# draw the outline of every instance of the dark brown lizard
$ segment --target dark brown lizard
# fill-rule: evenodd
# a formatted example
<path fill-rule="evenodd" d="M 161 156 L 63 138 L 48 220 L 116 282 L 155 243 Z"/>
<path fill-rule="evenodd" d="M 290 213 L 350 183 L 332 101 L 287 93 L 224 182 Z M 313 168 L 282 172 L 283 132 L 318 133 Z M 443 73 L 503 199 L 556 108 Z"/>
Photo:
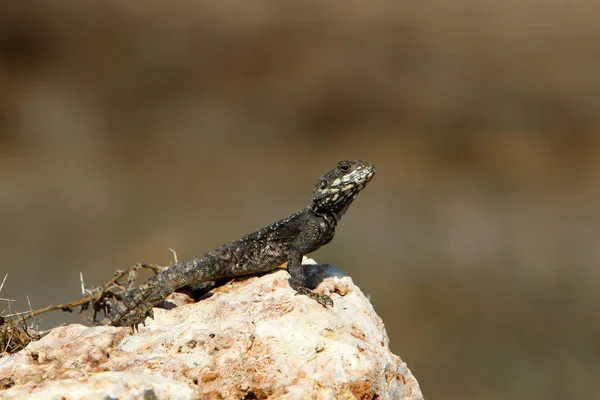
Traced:
<path fill-rule="evenodd" d="M 99 322 L 103 325 L 126 326 L 136 327 L 148 316 L 152 316 L 152 307 L 163 300 L 172 292 L 185 286 L 241 276 L 259 274 L 277 269 L 286 261 L 292 284 L 298 294 L 305 295 L 317 301 L 324 306 L 332 306 L 333 302 L 329 296 L 319 295 L 306 287 L 306 279 L 301 262 L 303 256 L 318 249 L 332 240 L 337 224 L 357 195 L 371 179 L 375 172 L 374 166 L 366 161 L 340 161 L 336 167 L 319 178 L 315 185 L 311 204 L 306 208 L 288 217 L 241 238 L 227 243 L 218 248 L 203 255 L 173 264 L 138 287 L 127 292 L 113 305 L 106 318 Z"/>

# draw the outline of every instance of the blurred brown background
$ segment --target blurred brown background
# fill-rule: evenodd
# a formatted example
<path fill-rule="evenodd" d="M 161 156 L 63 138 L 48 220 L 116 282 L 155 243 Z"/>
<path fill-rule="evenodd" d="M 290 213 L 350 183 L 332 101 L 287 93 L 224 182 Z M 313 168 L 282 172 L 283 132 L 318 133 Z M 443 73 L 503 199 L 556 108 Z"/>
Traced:
<path fill-rule="evenodd" d="M 426 398 L 461 399 L 589 399 L 599 392 L 600 328 L 599 313 L 600 201 L 600 4 L 596 1 L 433 1 L 417 2 L 295 2 L 281 1 L 176 3 L 98 2 L 86 7 L 64 2 L 3 2 L 0 6 L 0 278 L 9 273 L 1 296 L 18 300 L 10 307 L 25 311 L 28 295 L 34 308 L 79 298 L 79 271 L 90 286 L 108 280 L 113 270 L 141 262 L 168 264 L 172 257 L 168 247 L 176 249 L 180 259 L 195 256 L 307 206 L 315 179 L 342 158 L 363 158 L 377 165 L 377 175 L 340 224 L 335 241 L 312 256 L 343 268 L 370 297 L 388 329 L 393 350 L 405 360 L 421 384 Z M 42 328 L 82 318 L 58 312 L 41 317 Z"/>

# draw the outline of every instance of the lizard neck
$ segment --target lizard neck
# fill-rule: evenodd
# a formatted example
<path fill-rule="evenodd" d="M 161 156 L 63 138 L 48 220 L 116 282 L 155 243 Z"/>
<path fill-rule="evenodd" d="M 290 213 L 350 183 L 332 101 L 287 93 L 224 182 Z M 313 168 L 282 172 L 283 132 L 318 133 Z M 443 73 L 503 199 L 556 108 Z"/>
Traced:
<path fill-rule="evenodd" d="M 349 195 L 341 197 L 339 201 L 335 202 L 331 202 L 323 201 L 323 199 L 314 199 L 309 207 L 312 212 L 324 218 L 328 221 L 335 221 L 334 227 L 340 221 L 342 217 L 346 212 L 356 196 L 357 193 L 353 193 Z"/>
<path fill-rule="evenodd" d="M 323 219 L 327 224 L 330 228 L 335 228 L 342 217 L 347 208 L 343 210 L 336 211 L 329 208 L 325 208 L 319 207 L 314 202 L 309 206 L 309 210 L 315 215 Z"/>

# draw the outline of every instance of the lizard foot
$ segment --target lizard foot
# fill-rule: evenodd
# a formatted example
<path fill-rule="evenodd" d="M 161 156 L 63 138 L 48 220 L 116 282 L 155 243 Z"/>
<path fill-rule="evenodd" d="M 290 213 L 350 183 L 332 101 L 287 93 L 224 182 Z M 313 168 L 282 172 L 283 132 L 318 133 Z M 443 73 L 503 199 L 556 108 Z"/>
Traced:
<path fill-rule="evenodd" d="M 333 301 L 329 296 L 325 295 L 320 295 L 309 289 L 305 287 L 298 287 L 296 290 L 296 295 L 305 295 L 310 298 L 316 301 L 324 307 L 328 306 L 333 307 Z"/>

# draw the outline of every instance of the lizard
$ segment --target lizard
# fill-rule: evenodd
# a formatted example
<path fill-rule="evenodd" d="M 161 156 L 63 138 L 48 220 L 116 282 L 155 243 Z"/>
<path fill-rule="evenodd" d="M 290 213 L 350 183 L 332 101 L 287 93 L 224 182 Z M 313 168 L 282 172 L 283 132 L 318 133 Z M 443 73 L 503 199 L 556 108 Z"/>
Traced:
<path fill-rule="evenodd" d="M 283 219 L 238 239 L 225 243 L 220 247 L 205 254 L 172 264 L 139 286 L 124 293 L 114 305 L 110 306 L 105 318 L 98 322 L 102 325 L 129 326 L 135 329 L 149 316 L 153 318 L 152 307 L 162 301 L 171 293 L 185 286 L 193 285 L 230 278 L 265 273 L 279 268 L 286 262 L 292 285 L 298 295 L 305 295 L 326 307 L 333 307 L 333 302 L 329 296 L 316 294 L 306 286 L 306 277 L 303 270 L 302 257 L 318 249 L 332 240 L 338 223 L 357 195 L 374 176 L 375 169 L 372 164 L 359 160 L 338 162 L 334 169 L 321 176 L 314 185 L 312 201 L 309 206 Z"/>

